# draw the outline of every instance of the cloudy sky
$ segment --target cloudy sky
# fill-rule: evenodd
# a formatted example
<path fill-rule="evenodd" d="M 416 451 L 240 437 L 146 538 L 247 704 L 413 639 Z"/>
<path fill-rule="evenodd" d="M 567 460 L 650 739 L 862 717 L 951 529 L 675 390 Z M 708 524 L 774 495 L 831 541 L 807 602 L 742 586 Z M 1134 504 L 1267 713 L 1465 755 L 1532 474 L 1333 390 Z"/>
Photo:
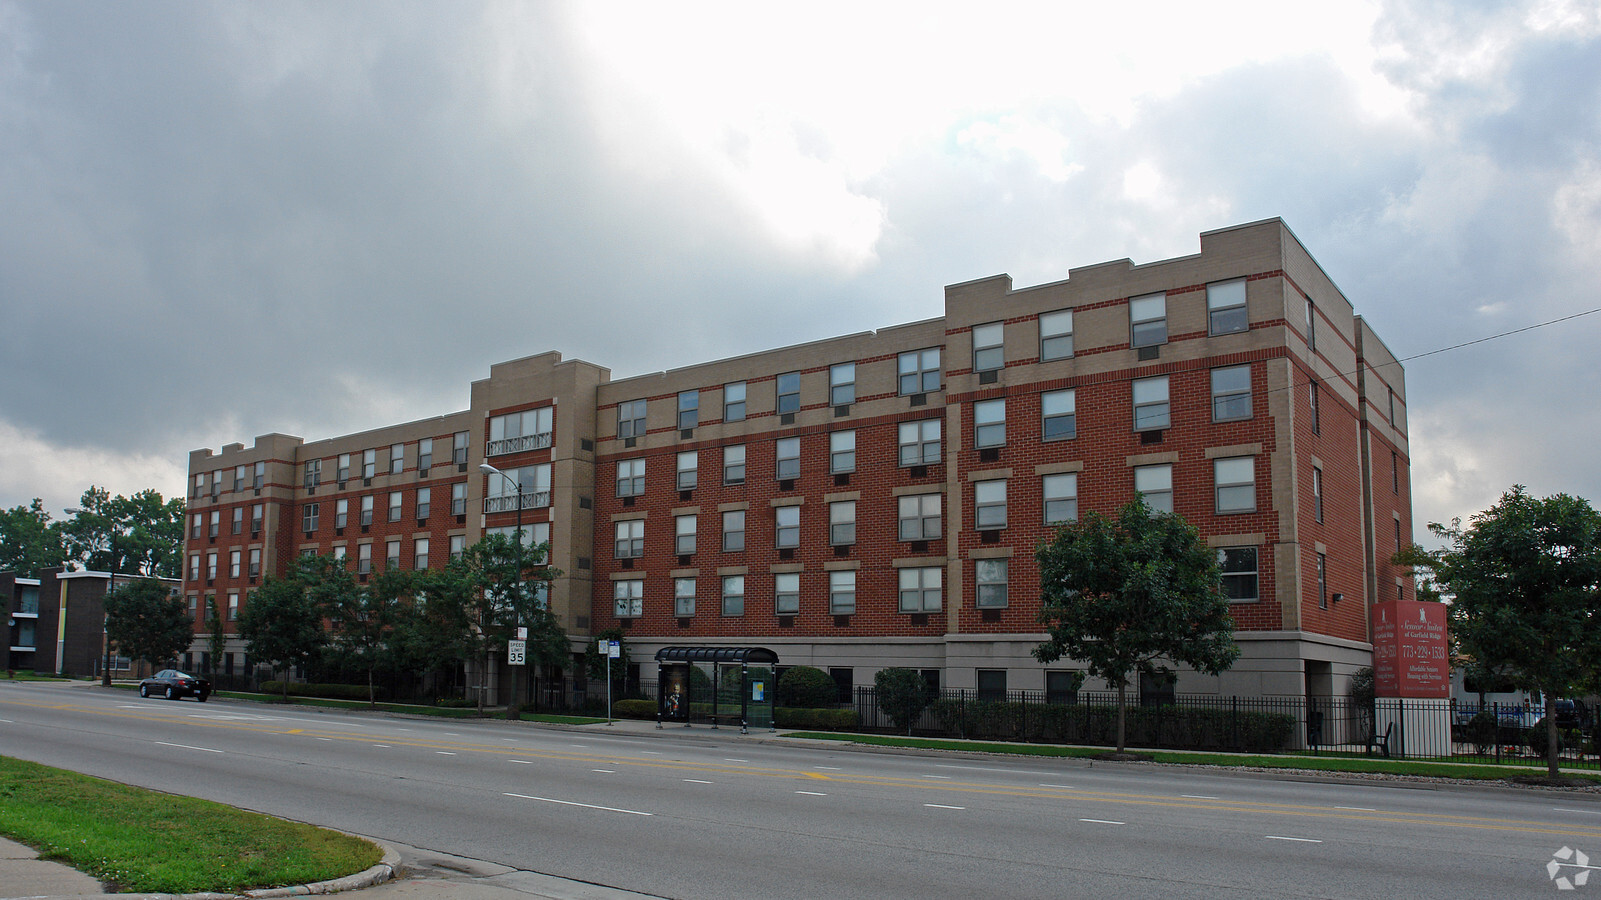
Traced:
<path fill-rule="evenodd" d="M 315 439 L 460 409 L 491 363 L 554 348 L 629 375 L 939 315 L 943 285 L 1008 272 L 1019 286 L 1062 279 L 1070 267 L 1126 257 L 1145 262 L 1198 251 L 1199 231 L 1281 216 L 1399 356 L 1411 356 L 1601 307 L 1601 12 L 1594 2 L 1352 2 L 916 4 L 85 3 L 0 1 L 0 508 L 41 497 L 57 511 L 90 484 L 182 495 L 187 452 L 278 431 Z M 1601 313 L 1408 363 L 1417 519 L 1473 514 L 1514 483 L 1601 500 Z"/>

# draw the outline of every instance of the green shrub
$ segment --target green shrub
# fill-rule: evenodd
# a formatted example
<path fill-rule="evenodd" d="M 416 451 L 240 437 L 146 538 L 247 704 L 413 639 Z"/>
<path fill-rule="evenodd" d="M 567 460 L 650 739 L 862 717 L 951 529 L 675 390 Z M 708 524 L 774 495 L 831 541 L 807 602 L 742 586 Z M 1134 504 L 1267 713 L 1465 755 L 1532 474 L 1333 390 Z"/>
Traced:
<path fill-rule="evenodd" d="M 1116 744 L 1117 707 L 1109 705 L 1061 705 L 944 699 L 930 706 L 937 725 L 947 733 L 977 739 L 1101 745 Z M 1230 710 L 1135 706 L 1127 708 L 1127 743 L 1137 746 L 1276 752 L 1284 750 L 1297 729 L 1297 717 L 1282 713 L 1234 712 Z"/>
<path fill-rule="evenodd" d="M 632 699 L 615 701 L 612 705 L 613 717 L 620 718 L 653 720 L 657 717 L 657 704 L 655 700 Z"/>
<path fill-rule="evenodd" d="M 434 706 L 442 708 L 470 708 L 476 705 L 474 701 L 468 698 L 456 697 L 441 697 L 436 700 Z"/>
<path fill-rule="evenodd" d="M 795 666 L 785 671 L 778 681 L 777 690 L 777 702 L 779 706 L 795 708 L 830 708 L 838 705 L 838 685 L 826 671 L 810 666 Z"/>
<path fill-rule="evenodd" d="M 774 711 L 774 724 L 778 727 L 830 731 L 853 731 L 859 727 L 859 719 L 855 710 L 850 708 L 803 708 L 777 707 Z"/>
<path fill-rule="evenodd" d="M 916 670 L 900 667 L 880 669 L 875 675 L 875 685 L 878 704 L 898 730 L 903 728 L 910 735 L 912 727 L 934 698 L 922 676 Z"/>
<path fill-rule="evenodd" d="M 1497 741 L 1500 726 L 1496 713 L 1492 710 L 1485 709 L 1476 714 L 1467 722 L 1457 727 L 1454 740 L 1473 745 L 1477 754 L 1484 755 L 1492 751 Z"/>
<path fill-rule="evenodd" d="M 364 701 L 369 700 L 369 688 L 365 685 L 289 682 L 288 695 L 333 699 Z M 262 682 L 259 689 L 262 693 L 284 696 L 284 682 L 273 680 Z M 387 691 L 380 685 L 373 693 L 378 701 L 387 700 Z"/>
<path fill-rule="evenodd" d="M 1547 729 L 1547 719 L 1541 716 L 1527 732 L 1526 738 L 1528 747 L 1537 756 L 1543 757 L 1547 754 L 1549 737 Z M 1567 741 L 1562 729 L 1557 728 L 1557 740 L 1558 754 L 1566 749 Z"/>

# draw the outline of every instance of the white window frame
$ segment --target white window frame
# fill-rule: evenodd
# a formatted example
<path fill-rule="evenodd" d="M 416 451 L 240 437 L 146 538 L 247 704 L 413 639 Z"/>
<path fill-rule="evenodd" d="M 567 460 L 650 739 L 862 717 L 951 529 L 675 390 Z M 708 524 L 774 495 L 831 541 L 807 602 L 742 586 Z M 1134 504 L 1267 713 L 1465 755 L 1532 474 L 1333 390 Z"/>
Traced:
<path fill-rule="evenodd" d="M 775 547 L 779 549 L 794 549 L 799 547 L 800 541 L 800 519 L 801 507 L 797 505 L 781 506 L 774 508 L 775 518 Z"/>
<path fill-rule="evenodd" d="M 621 439 L 643 437 L 648 429 L 647 417 L 648 413 L 648 403 L 646 398 L 619 402 L 617 409 L 617 437 Z"/>
<path fill-rule="evenodd" d="M 404 471 L 405 451 L 405 443 L 396 443 L 391 445 L 390 464 L 390 474 L 399 474 Z"/>
<path fill-rule="evenodd" d="M 1250 456 L 1238 457 L 1220 457 L 1214 459 L 1215 511 L 1218 515 L 1249 513 L 1256 512 L 1255 458 Z"/>
<path fill-rule="evenodd" d="M 727 422 L 742 421 L 746 418 L 747 384 L 743 381 L 724 384 L 723 389 L 723 421 Z"/>
<path fill-rule="evenodd" d="M 418 441 L 418 462 L 417 467 L 420 471 L 425 472 L 432 468 L 432 458 L 433 438 L 425 438 Z"/>
<path fill-rule="evenodd" d="M 261 568 L 261 548 L 251 548 L 249 552 L 248 563 L 247 576 L 252 578 L 259 577 Z"/>
<path fill-rule="evenodd" d="M 241 550 L 230 550 L 229 561 L 229 578 L 239 578 L 241 573 Z"/>
<path fill-rule="evenodd" d="M 1009 607 L 1009 560 L 1005 558 L 975 559 L 975 606 L 979 609 L 1000 609 Z"/>
<path fill-rule="evenodd" d="M 745 575 L 729 575 L 722 577 L 722 615 L 726 617 L 742 617 L 744 613 L 745 581 Z"/>
<path fill-rule="evenodd" d="M 1246 364 L 1210 369 L 1210 382 L 1212 413 L 1212 420 L 1216 422 L 1248 420 L 1252 418 L 1254 406 L 1251 365 Z M 1243 389 L 1238 382 L 1242 376 L 1244 380 Z"/>
<path fill-rule="evenodd" d="M 373 545 L 369 543 L 358 544 L 357 569 L 358 574 L 366 575 L 371 573 L 372 569 L 372 555 Z"/>
<path fill-rule="evenodd" d="M 1247 332 L 1249 328 L 1246 283 L 1245 278 L 1207 284 L 1208 334 L 1212 336 Z"/>
<path fill-rule="evenodd" d="M 389 493 L 388 506 L 388 522 L 399 522 L 403 517 L 403 491 L 392 491 Z"/>
<path fill-rule="evenodd" d="M 393 538 L 386 541 L 386 571 L 398 571 L 400 566 L 400 548 L 401 542 L 399 538 Z"/>
<path fill-rule="evenodd" d="M 644 520 L 639 519 L 617 521 L 614 525 L 614 559 L 636 559 L 644 556 Z"/>
<path fill-rule="evenodd" d="M 829 503 L 829 542 L 831 546 L 847 546 L 856 544 L 856 500 L 846 500 Z"/>
<path fill-rule="evenodd" d="M 779 438 L 775 443 L 775 475 L 777 480 L 792 480 L 798 478 L 801 472 L 801 446 L 800 437 L 792 437 Z"/>
<path fill-rule="evenodd" d="M 462 482 L 452 484 L 451 511 L 452 515 L 460 516 L 465 514 L 466 510 L 467 490 L 467 485 Z"/>
<path fill-rule="evenodd" d="M 829 572 L 829 595 L 830 613 L 834 615 L 848 615 L 856 613 L 857 570 L 835 570 Z"/>
<path fill-rule="evenodd" d="M 679 577 L 674 579 L 674 608 L 675 616 L 681 618 L 694 617 L 696 610 L 696 585 L 697 579 L 693 577 Z"/>
<path fill-rule="evenodd" d="M 617 462 L 617 479 L 616 496 L 620 498 L 642 496 L 645 492 L 646 459 L 642 458 L 633 458 Z"/>
<path fill-rule="evenodd" d="M 466 539 L 465 535 L 458 534 L 449 536 L 449 558 L 452 560 L 459 560 L 463 557 L 466 546 Z"/>
<path fill-rule="evenodd" d="M 643 611 L 644 579 L 626 579 L 613 582 L 614 590 L 614 617 L 621 619 L 642 617 Z"/>
<path fill-rule="evenodd" d="M 694 555 L 696 548 L 697 526 L 697 516 L 693 514 L 675 516 L 675 555 L 685 556 Z"/>
<path fill-rule="evenodd" d="M 1000 371 L 1005 365 L 1004 345 L 1005 331 L 1004 322 L 997 321 L 973 326 L 971 330 L 973 362 L 972 367 L 974 372 Z"/>
<path fill-rule="evenodd" d="M 320 507 L 320 503 L 308 503 L 303 508 L 303 524 L 302 531 L 309 534 L 318 530 Z"/>
<path fill-rule="evenodd" d="M 1041 393 L 1042 441 L 1068 440 L 1076 438 L 1076 389 L 1060 390 Z"/>
<path fill-rule="evenodd" d="M 856 468 L 856 430 L 852 430 L 830 432 L 830 473 L 835 474 L 842 474 L 854 472 Z"/>
<path fill-rule="evenodd" d="M 363 465 L 362 476 L 365 481 L 376 476 L 376 448 L 370 448 L 363 451 Z"/>
<path fill-rule="evenodd" d="M 899 354 L 897 364 L 897 376 L 898 394 L 903 396 L 939 392 L 941 383 L 941 371 L 940 348 L 933 347 Z"/>
<path fill-rule="evenodd" d="M 779 415 L 792 414 L 798 412 L 801 406 L 801 372 L 797 371 L 781 373 L 775 377 L 775 410 Z"/>
<path fill-rule="evenodd" d="M 676 486 L 678 490 L 694 490 L 698 484 L 698 451 L 691 450 L 678 452 L 676 462 Z"/>
<path fill-rule="evenodd" d="M 1217 556 L 1222 582 L 1224 596 L 1232 603 L 1257 602 L 1260 598 L 1260 550 L 1254 546 L 1245 547 L 1223 547 L 1217 549 Z M 1243 587 L 1247 578 L 1250 587 L 1249 596 L 1243 596 L 1247 592 L 1237 589 L 1231 592 L 1230 585 L 1236 583 Z M 1247 561 L 1250 565 L 1249 569 L 1242 567 Z M 1231 596 L 1237 592 L 1242 596 Z M 1236 567 L 1230 568 L 1231 563 Z"/>
<path fill-rule="evenodd" d="M 468 451 L 469 432 L 463 431 L 453 433 L 452 460 L 456 465 L 465 465 L 467 461 Z"/>
<path fill-rule="evenodd" d="M 1039 314 L 1038 323 L 1040 335 L 1040 361 L 1072 358 L 1074 354 L 1073 333 L 1073 309 L 1055 311 Z"/>
<path fill-rule="evenodd" d="M 1312 469 L 1312 493 L 1314 504 L 1314 516 L 1316 522 L 1321 523 L 1325 522 L 1324 483 L 1322 468 L 1315 465 Z"/>
<path fill-rule="evenodd" d="M 426 537 L 414 538 L 414 553 L 413 570 L 420 571 L 428 569 L 429 561 L 430 539 Z"/>
<path fill-rule="evenodd" d="M 855 389 L 856 379 L 855 372 L 856 362 L 837 363 L 830 367 L 830 405 L 837 406 L 844 406 L 854 403 L 856 398 Z"/>
<path fill-rule="evenodd" d="M 902 613 L 923 613 L 936 612 L 941 609 L 943 597 L 942 586 L 943 570 L 936 566 L 923 567 L 908 567 L 899 569 L 897 573 L 898 585 L 898 611 Z"/>
<path fill-rule="evenodd" d="M 1134 467 L 1134 493 L 1144 495 L 1147 505 L 1154 511 L 1172 513 L 1174 509 L 1173 474 L 1171 464 L 1160 464 Z"/>
<path fill-rule="evenodd" d="M 941 460 L 942 449 L 941 432 L 941 419 L 934 418 L 899 423 L 898 434 L 899 463 L 901 467 L 938 464 Z"/>
<path fill-rule="evenodd" d="M 974 428 L 974 448 L 979 449 L 1004 446 L 1006 442 L 1006 398 L 995 398 L 989 400 L 977 401 L 972 404 Z"/>
<path fill-rule="evenodd" d="M 677 396 L 677 427 L 681 430 L 687 430 L 695 428 L 698 424 L 699 390 L 680 391 Z"/>
<path fill-rule="evenodd" d="M 1042 508 L 1045 525 L 1056 525 L 1078 520 L 1078 472 L 1072 472 L 1049 474 L 1042 476 Z"/>
<path fill-rule="evenodd" d="M 942 511 L 943 495 L 937 492 L 903 495 L 897 498 L 897 528 L 899 540 L 904 542 L 936 540 L 943 535 L 943 524 Z"/>
<path fill-rule="evenodd" d="M 373 524 L 375 512 L 375 495 L 368 494 L 361 498 L 360 519 L 361 526 L 369 526 Z"/>
<path fill-rule="evenodd" d="M 415 503 L 415 515 L 418 520 L 426 520 L 431 514 L 431 487 L 420 487 L 417 491 Z"/>
<path fill-rule="evenodd" d="M 747 521 L 746 510 L 729 510 L 723 512 L 721 516 L 721 544 L 723 552 L 743 552 L 746 547 L 746 533 Z"/>
<path fill-rule="evenodd" d="M 1007 479 L 990 479 L 973 482 L 975 509 L 975 529 L 980 530 L 998 530 L 1007 528 Z"/>
<path fill-rule="evenodd" d="M 336 503 L 335 525 L 336 529 L 342 529 L 348 526 L 348 499 L 340 498 Z"/>
<path fill-rule="evenodd" d="M 746 445 L 727 445 L 723 449 L 723 484 L 728 485 L 744 484 L 746 479 Z"/>
<path fill-rule="evenodd" d="M 1171 426 L 1169 376 L 1163 375 L 1132 380 L 1131 387 L 1134 431 L 1161 430 Z"/>
<path fill-rule="evenodd" d="M 800 572 L 774 573 L 774 607 L 776 615 L 786 616 L 798 614 L 800 605 Z"/>
<path fill-rule="evenodd" d="M 1167 342 L 1167 330 L 1166 297 L 1165 293 L 1156 293 L 1129 298 L 1128 305 L 1130 328 L 1130 347 L 1135 348 L 1160 345 Z"/>

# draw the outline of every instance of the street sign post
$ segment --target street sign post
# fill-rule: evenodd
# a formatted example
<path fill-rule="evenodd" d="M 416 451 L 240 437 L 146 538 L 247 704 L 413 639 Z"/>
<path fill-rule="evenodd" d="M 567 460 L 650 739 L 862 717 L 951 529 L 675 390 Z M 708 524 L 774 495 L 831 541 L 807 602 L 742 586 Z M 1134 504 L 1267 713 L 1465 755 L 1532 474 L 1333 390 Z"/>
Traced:
<path fill-rule="evenodd" d="M 508 643 L 508 664 L 514 666 L 521 666 L 525 664 L 526 656 L 526 641 L 522 640 L 510 640 Z"/>
<path fill-rule="evenodd" d="M 604 651 L 606 659 L 607 707 L 607 726 L 613 725 L 612 712 L 611 659 L 620 658 L 620 642 L 615 640 L 598 640 L 598 649 Z"/>

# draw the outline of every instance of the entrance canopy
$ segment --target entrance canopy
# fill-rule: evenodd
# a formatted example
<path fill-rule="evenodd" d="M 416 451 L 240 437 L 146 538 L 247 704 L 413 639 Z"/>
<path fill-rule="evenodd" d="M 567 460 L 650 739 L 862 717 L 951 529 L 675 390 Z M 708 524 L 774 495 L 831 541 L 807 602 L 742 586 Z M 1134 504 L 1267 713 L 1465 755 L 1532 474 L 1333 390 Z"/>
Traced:
<path fill-rule="evenodd" d="M 659 662 L 694 662 L 772 665 L 779 661 L 778 655 L 770 649 L 759 647 L 714 647 L 675 646 L 659 649 L 654 658 Z"/>

